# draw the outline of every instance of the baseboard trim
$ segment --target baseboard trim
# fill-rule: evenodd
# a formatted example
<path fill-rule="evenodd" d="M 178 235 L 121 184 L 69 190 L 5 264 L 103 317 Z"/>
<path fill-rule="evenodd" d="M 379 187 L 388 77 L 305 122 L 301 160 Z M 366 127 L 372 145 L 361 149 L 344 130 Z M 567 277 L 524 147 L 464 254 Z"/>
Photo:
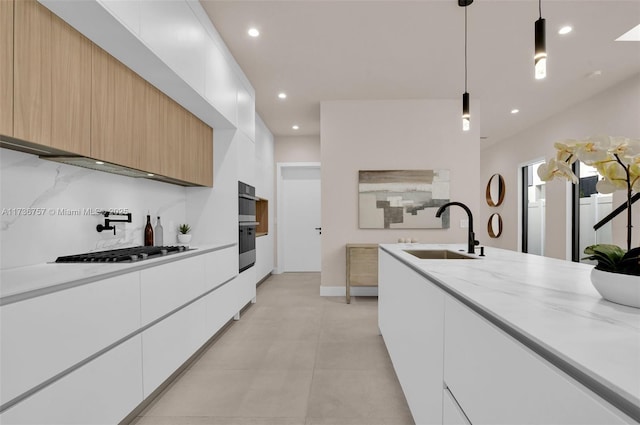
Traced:
<path fill-rule="evenodd" d="M 346 296 L 346 288 L 343 286 L 320 286 L 320 296 Z M 351 296 L 378 296 L 378 286 L 362 287 L 358 287 L 351 287 Z"/>

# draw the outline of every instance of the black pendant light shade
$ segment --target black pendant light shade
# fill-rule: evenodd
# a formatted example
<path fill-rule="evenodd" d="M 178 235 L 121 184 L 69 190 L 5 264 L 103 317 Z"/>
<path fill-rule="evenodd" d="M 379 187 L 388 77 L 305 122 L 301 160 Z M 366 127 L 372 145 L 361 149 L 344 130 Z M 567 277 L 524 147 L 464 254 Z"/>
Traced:
<path fill-rule="evenodd" d="M 535 73 L 535 79 L 544 79 L 546 76 L 546 63 L 547 59 L 546 48 L 546 38 L 545 19 L 541 17 L 541 0 L 539 0 L 540 17 L 535 23 L 535 51 L 534 55 Z"/>
<path fill-rule="evenodd" d="M 470 127 L 470 122 L 469 101 L 469 93 L 465 92 L 462 97 L 463 101 L 463 111 L 462 115 L 463 131 L 469 131 Z"/>

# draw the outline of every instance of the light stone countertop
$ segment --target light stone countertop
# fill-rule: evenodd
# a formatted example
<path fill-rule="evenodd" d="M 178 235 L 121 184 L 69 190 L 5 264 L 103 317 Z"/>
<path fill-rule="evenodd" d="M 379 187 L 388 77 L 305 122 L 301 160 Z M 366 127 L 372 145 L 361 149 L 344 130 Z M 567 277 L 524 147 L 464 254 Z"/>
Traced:
<path fill-rule="evenodd" d="M 404 244 L 382 244 L 381 248 L 403 262 L 577 380 L 638 421 L 640 420 L 640 309 L 615 304 L 602 299 L 590 282 L 590 272 L 593 266 L 489 247 L 484 248 L 486 256 L 473 260 L 429 260 L 419 259 L 405 252 L 404 249 L 446 249 L 466 252 L 466 245 Z"/>
<path fill-rule="evenodd" d="M 0 270 L 0 305 L 5 305 L 69 288 L 164 264 L 204 254 L 218 250 L 236 246 L 236 243 L 222 243 L 190 247 L 189 251 L 178 253 L 130 263 L 47 263 Z"/>

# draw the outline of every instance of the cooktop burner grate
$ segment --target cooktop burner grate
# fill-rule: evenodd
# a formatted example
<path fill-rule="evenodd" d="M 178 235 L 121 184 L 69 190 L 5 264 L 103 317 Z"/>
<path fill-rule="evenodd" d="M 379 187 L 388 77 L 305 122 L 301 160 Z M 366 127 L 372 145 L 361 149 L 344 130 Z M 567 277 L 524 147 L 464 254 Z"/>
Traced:
<path fill-rule="evenodd" d="M 112 262 L 133 262 L 142 260 L 171 254 L 186 251 L 188 248 L 184 246 L 140 246 L 136 247 L 118 249 L 65 256 L 58 257 L 55 262 L 58 263 L 74 263 L 97 262 L 101 263 Z"/>

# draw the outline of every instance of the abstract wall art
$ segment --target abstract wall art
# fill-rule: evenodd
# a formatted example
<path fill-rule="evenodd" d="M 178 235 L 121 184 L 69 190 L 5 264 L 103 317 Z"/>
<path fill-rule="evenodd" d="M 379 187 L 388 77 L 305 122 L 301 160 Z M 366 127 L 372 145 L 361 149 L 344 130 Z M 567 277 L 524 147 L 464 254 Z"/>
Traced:
<path fill-rule="evenodd" d="M 445 211 L 441 218 L 435 218 L 438 207 L 450 201 L 449 188 L 450 179 L 449 170 L 443 169 L 436 170 L 359 170 L 359 229 L 406 229 L 449 228 L 449 210 Z"/>

